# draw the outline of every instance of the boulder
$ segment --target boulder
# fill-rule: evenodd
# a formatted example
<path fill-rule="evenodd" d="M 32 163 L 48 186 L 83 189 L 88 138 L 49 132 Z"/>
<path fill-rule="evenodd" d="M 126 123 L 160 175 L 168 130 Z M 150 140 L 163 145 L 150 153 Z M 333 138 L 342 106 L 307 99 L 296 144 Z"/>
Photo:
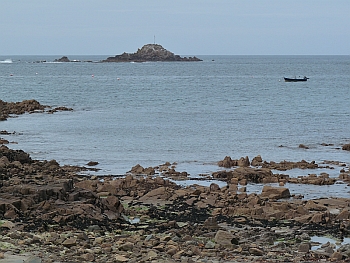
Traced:
<path fill-rule="evenodd" d="M 232 160 L 230 156 L 226 156 L 223 160 L 218 162 L 218 165 L 219 167 L 230 168 L 234 166 L 237 166 L 238 164 L 237 160 Z"/>
<path fill-rule="evenodd" d="M 343 209 L 337 216 L 336 219 L 339 220 L 349 220 L 350 218 L 350 211 L 346 208 L 347 209 Z"/>
<path fill-rule="evenodd" d="M 266 185 L 265 185 L 262 190 L 261 197 L 262 198 L 277 199 L 288 198 L 291 196 L 288 188 L 280 187 L 274 187 Z"/>
<path fill-rule="evenodd" d="M 76 246 L 77 242 L 77 239 L 73 237 L 71 238 L 69 238 L 65 240 L 62 244 L 64 246 L 68 248 L 75 246 Z"/>
<path fill-rule="evenodd" d="M 227 246 L 230 247 L 236 243 L 239 243 L 237 242 L 235 237 L 231 232 L 222 230 L 218 230 L 215 235 L 214 239 L 216 243 L 223 246 Z"/>
<path fill-rule="evenodd" d="M 304 208 L 310 211 L 326 211 L 327 209 L 327 207 L 321 204 L 317 204 L 315 201 L 311 200 L 310 200 L 305 204 Z"/>
<path fill-rule="evenodd" d="M 128 258 L 122 255 L 116 254 L 114 260 L 115 258 L 115 262 L 117 263 L 121 263 L 128 262 L 129 260 Z"/>
<path fill-rule="evenodd" d="M 331 261 L 339 261 L 343 259 L 343 255 L 339 252 L 337 251 L 333 253 L 330 258 L 331 258 Z"/>
<path fill-rule="evenodd" d="M 204 221 L 203 226 L 204 228 L 213 229 L 218 229 L 219 227 L 217 221 L 215 217 L 209 217 L 208 219 Z"/>
<path fill-rule="evenodd" d="M 0 144 L 9 144 L 9 141 L 5 139 L 0 138 Z"/>
<path fill-rule="evenodd" d="M 209 189 L 210 187 L 210 192 L 213 192 L 220 191 L 220 189 L 219 185 L 215 183 L 211 183 Z"/>
<path fill-rule="evenodd" d="M 86 189 L 91 191 L 95 191 L 97 187 L 97 180 L 86 180 L 79 182 L 75 184 L 75 186 L 81 188 Z"/>
<path fill-rule="evenodd" d="M 311 247 L 311 246 L 310 242 L 306 243 L 303 243 L 299 245 L 298 252 L 304 253 L 308 253 L 310 251 Z"/>
<path fill-rule="evenodd" d="M 138 199 L 141 201 L 147 203 L 155 204 L 160 201 L 162 200 L 163 201 L 168 200 L 168 198 L 172 196 L 172 193 L 168 191 L 166 187 L 159 187 L 157 188 L 152 190 L 140 198 Z"/>
<path fill-rule="evenodd" d="M 350 144 L 346 144 L 342 146 L 342 150 L 350 151 Z"/>
<path fill-rule="evenodd" d="M 144 172 L 144 168 L 139 164 L 135 165 L 137 166 L 132 167 L 132 168 L 129 172 L 133 174 L 143 174 Z"/>
<path fill-rule="evenodd" d="M 263 161 L 261 156 L 259 155 L 255 157 L 254 157 L 252 161 L 251 160 L 251 165 L 254 166 L 261 166 Z"/>
<path fill-rule="evenodd" d="M 250 248 L 249 249 L 249 253 L 256 256 L 262 256 L 264 255 L 264 251 L 258 248 L 254 247 Z"/>
<path fill-rule="evenodd" d="M 244 157 L 246 158 L 242 157 L 237 161 L 237 165 L 241 167 L 246 167 L 250 166 L 249 156 L 248 158 L 248 156 Z"/>
<path fill-rule="evenodd" d="M 21 150 L 12 150 L 7 147 L 3 145 L 1 146 L 0 147 L 0 158 L 5 157 L 6 157 L 9 162 L 19 161 L 21 164 L 30 163 L 32 162 L 32 160 L 28 154 Z"/>

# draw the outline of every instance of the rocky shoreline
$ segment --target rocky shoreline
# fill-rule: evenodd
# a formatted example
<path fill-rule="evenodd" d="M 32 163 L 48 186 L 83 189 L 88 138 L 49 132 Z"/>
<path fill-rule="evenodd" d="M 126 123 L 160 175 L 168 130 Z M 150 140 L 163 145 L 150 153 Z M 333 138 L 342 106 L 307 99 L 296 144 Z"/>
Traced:
<path fill-rule="evenodd" d="M 219 262 L 350 262 L 350 244 L 334 244 L 325 242 L 315 249 L 316 244 L 312 241 L 312 236 L 331 236 L 340 240 L 350 237 L 350 198 L 328 198 L 305 200 L 300 196 L 292 196 L 285 183 L 310 184 L 322 186 L 339 183 L 350 184 L 349 165 L 341 163 L 332 163 L 341 167 L 338 178 L 330 178 L 325 172 L 318 175 L 317 168 L 331 168 L 327 163 L 319 164 L 312 162 L 266 162 L 259 155 L 251 161 L 245 156 L 235 161 L 228 156 L 218 162 L 218 167 L 225 167 L 224 171 L 215 172 L 206 179 L 217 179 L 225 182 L 227 186 L 221 187 L 213 182 L 210 186 L 194 185 L 183 187 L 172 182 L 169 178 L 188 178 L 188 173 L 176 171 L 176 164 L 167 163 L 154 167 L 134 166 L 124 177 L 102 176 L 85 176 L 80 173 L 93 167 L 60 166 L 55 160 L 35 161 L 24 151 L 11 149 L 2 144 L 0 151 L 0 263 L 15 259 L 29 262 Z M 7 109 L 7 115 L 33 111 L 44 111 L 35 102 L 23 104 L 37 106 L 24 109 L 22 104 L 18 103 L 20 111 L 8 110 L 8 104 L 2 102 L 2 109 Z M 248 194 L 246 189 L 249 184 L 278 182 L 279 187 L 265 186 L 260 194 Z M 305 169 L 309 176 L 289 179 L 288 170 L 296 168 Z M 275 174 L 270 170 L 280 170 L 284 174 Z M 10 136 L 10 132 L 2 131 L 2 136 Z"/>

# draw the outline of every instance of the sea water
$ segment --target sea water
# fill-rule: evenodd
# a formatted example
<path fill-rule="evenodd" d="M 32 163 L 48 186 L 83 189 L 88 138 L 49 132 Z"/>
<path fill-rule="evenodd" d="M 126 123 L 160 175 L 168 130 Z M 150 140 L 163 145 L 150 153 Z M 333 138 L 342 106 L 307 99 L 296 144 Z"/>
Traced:
<path fill-rule="evenodd" d="M 57 56 L 24 56 L 0 57 L 1 62 L 11 58 L 13 63 L 0 63 L 0 100 L 15 102 L 30 99 L 37 99 L 41 104 L 73 108 L 73 112 L 60 112 L 52 114 L 26 114 L 0 122 L 0 129 L 16 133 L 5 138 L 16 143 L 8 146 L 14 149 L 21 149 L 29 153 L 33 159 L 56 159 L 60 164 L 83 165 L 90 161 L 98 161 L 99 175 L 115 175 L 124 174 L 137 164 L 147 167 L 160 165 L 166 162 L 177 163 L 176 171 L 188 171 L 192 177 L 220 170 L 216 163 L 226 156 L 236 159 L 247 156 L 251 159 L 258 155 L 267 161 L 315 161 L 320 163 L 326 160 L 339 161 L 350 166 L 350 152 L 341 150 L 341 146 L 350 142 L 350 56 L 198 56 L 203 62 L 96 63 L 108 56 L 68 56 L 71 60 L 76 59 L 82 62 L 52 63 Z M 310 78 L 307 82 L 285 83 L 283 77 L 305 76 Z M 306 145 L 309 149 L 299 148 L 300 143 Z M 304 176 L 311 171 L 305 171 Z M 339 175 L 338 169 L 335 176 Z"/>

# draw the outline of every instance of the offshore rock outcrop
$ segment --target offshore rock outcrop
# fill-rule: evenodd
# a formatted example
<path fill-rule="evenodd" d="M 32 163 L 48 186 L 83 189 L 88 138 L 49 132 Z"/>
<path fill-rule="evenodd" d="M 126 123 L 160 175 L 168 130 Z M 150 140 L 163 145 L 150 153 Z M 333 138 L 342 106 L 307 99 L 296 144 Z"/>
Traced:
<path fill-rule="evenodd" d="M 67 56 L 64 56 L 58 59 L 55 59 L 54 62 L 71 62 L 68 58 Z"/>
<path fill-rule="evenodd" d="M 137 50 L 137 52 L 133 53 L 124 53 L 120 55 L 117 55 L 113 57 L 109 57 L 101 62 L 137 62 L 158 61 L 165 61 L 169 62 L 174 61 L 203 61 L 196 57 L 182 57 L 171 52 L 167 50 L 158 44 L 145 44 L 142 48 Z"/>
<path fill-rule="evenodd" d="M 47 106 L 43 105 L 41 105 L 38 101 L 34 100 L 25 100 L 21 102 L 5 102 L 1 100 L 0 101 L 0 121 L 6 120 L 11 114 L 18 115 L 23 114 L 27 112 L 29 113 L 38 112 L 43 112 Z"/>
<path fill-rule="evenodd" d="M 40 104 L 39 102 L 33 99 L 29 100 L 25 100 L 21 102 L 7 102 L 0 100 L 0 121 L 5 121 L 11 115 L 20 115 L 26 113 L 44 112 L 48 108 L 52 108 L 49 106 Z M 64 107 L 61 106 L 47 111 L 49 113 L 53 113 L 59 111 L 71 111 L 74 109 L 70 108 Z"/>

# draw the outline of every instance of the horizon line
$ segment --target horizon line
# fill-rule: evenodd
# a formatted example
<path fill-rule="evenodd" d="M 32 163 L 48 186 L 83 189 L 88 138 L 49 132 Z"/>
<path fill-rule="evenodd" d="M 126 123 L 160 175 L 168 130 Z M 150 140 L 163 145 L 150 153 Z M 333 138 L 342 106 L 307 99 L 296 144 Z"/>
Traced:
<path fill-rule="evenodd" d="M 350 56 L 350 54 L 199 54 L 195 55 L 183 54 L 178 54 L 181 56 L 232 56 Z M 68 56 L 112 56 L 114 55 L 106 54 L 70 54 L 66 55 L 58 54 L 0 54 L 1 57 L 12 56 Z"/>

